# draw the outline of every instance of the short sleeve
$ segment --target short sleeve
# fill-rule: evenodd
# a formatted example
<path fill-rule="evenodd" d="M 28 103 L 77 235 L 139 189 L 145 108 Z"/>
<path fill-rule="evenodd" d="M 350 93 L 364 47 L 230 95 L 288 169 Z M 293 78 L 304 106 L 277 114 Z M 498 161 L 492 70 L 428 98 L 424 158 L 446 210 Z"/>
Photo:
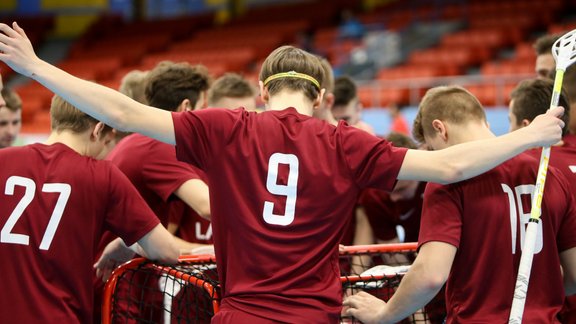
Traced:
<path fill-rule="evenodd" d="M 418 241 L 419 247 L 428 242 L 433 241 L 438 241 L 450 244 L 458 248 L 460 241 L 462 229 L 462 219 L 463 211 L 458 186 L 454 185 L 441 185 L 432 183 L 428 183 L 424 193 L 423 205 L 421 219 L 419 238 Z"/>
<path fill-rule="evenodd" d="M 174 126 L 176 142 L 176 153 L 178 160 L 191 164 L 205 171 L 210 166 L 210 162 L 225 145 L 236 124 L 241 122 L 242 118 L 246 112 L 242 109 L 231 110 L 225 109 L 212 108 L 197 111 L 179 112 L 173 112 L 172 115 Z"/>
<path fill-rule="evenodd" d="M 105 224 L 105 229 L 122 238 L 127 245 L 131 245 L 138 241 L 160 223 L 159 219 L 156 216 L 124 174 L 114 166 L 110 164 L 108 183 L 109 189 L 107 209 Z"/>
<path fill-rule="evenodd" d="M 387 191 L 391 191 L 394 186 L 407 151 L 407 149 L 395 147 L 389 142 L 372 135 L 362 130 L 340 123 L 337 129 L 341 136 L 341 143 L 344 157 L 352 173 L 353 177 L 360 188 L 373 187 Z"/>
<path fill-rule="evenodd" d="M 177 160 L 174 146 L 159 142 L 151 144 L 149 158 L 142 162 L 142 175 L 145 185 L 152 191 L 156 193 L 166 202 L 173 193 L 185 182 L 191 179 L 201 179 L 198 171 L 188 164 Z"/>

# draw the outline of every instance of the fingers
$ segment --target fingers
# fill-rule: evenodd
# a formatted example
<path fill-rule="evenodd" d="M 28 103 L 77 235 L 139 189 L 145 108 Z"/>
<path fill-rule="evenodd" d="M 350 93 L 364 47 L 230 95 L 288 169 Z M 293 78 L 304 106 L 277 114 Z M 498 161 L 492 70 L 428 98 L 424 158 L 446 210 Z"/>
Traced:
<path fill-rule="evenodd" d="M 346 311 L 346 315 L 355 317 L 356 319 L 360 315 L 360 311 L 358 309 L 354 308 L 348 308 Z"/>
<path fill-rule="evenodd" d="M 549 114 L 559 118 L 563 116 L 564 114 L 564 107 L 559 106 L 551 108 L 547 112 L 547 114 Z"/>
<path fill-rule="evenodd" d="M 23 28 L 20 27 L 17 23 L 18 22 L 13 22 L 13 29 L 17 32 L 22 36 L 28 38 Z"/>
<path fill-rule="evenodd" d="M 345 306 L 347 306 L 357 308 L 359 304 L 363 303 L 364 299 L 368 296 L 372 296 L 371 295 L 363 291 L 348 297 L 344 299 L 343 304 Z"/>
<path fill-rule="evenodd" d="M 105 282 L 109 279 L 112 274 L 113 270 L 109 269 L 105 269 L 102 274 L 102 278 L 103 282 Z"/>
<path fill-rule="evenodd" d="M 10 37 L 17 37 L 21 35 L 16 31 L 6 24 L 2 23 L 0 23 L 0 31 L 1 31 L 5 34 Z"/>
<path fill-rule="evenodd" d="M 355 297 L 355 295 L 351 296 L 350 296 L 344 299 L 343 304 L 343 306 L 354 307 L 356 307 L 357 303 Z"/>
<path fill-rule="evenodd" d="M 13 39 L 8 36 L 4 34 L 0 33 L 0 45 L 4 46 L 3 47 L 2 50 L 4 51 L 8 49 L 9 47 L 13 45 Z"/>

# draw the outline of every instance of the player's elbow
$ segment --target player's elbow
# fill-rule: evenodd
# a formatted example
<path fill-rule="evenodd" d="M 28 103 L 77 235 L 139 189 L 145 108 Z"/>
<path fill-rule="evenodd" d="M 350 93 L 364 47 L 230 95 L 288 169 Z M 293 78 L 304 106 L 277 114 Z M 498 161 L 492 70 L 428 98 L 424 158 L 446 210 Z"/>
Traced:
<path fill-rule="evenodd" d="M 429 261 L 418 260 L 418 257 L 409 271 L 419 277 L 419 281 L 423 289 L 425 289 L 427 292 L 434 293 L 440 290 L 444 285 L 448 278 L 450 272 L 450 268 L 442 267 L 438 268 L 436 262 L 432 263 Z"/>
<path fill-rule="evenodd" d="M 465 171 L 463 167 L 457 164 L 453 163 L 446 163 L 442 170 L 439 170 L 439 178 L 437 182 L 441 184 L 448 184 L 457 182 L 461 181 L 465 179 Z"/>
<path fill-rule="evenodd" d="M 447 279 L 445 275 L 432 273 L 427 276 L 427 277 L 425 281 L 425 287 L 428 291 L 435 292 L 439 291 L 444 285 Z"/>
<path fill-rule="evenodd" d="M 211 219 L 211 212 L 209 204 L 203 207 L 205 208 L 201 208 L 198 210 L 198 214 L 203 218 L 210 221 Z"/>

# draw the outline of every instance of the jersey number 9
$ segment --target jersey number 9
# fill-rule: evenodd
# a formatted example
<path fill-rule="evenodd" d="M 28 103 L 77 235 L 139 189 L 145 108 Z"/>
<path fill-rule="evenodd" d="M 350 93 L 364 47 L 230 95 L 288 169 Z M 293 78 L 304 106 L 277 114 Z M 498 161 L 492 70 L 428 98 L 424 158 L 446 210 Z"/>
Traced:
<path fill-rule="evenodd" d="M 275 153 L 270 156 L 268 167 L 268 171 L 266 185 L 267 190 L 272 194 L 286 197 L 286 205 L 283 215 L 277 215 L 273 213 L 274 206 L 274 202 L 266 201 L 264 203 L 263 216 L 265 222 L 269 224 L 286 226 L 290 224 L 294 221 L 295 210 L 297 195 L 297 186 L 299 171 L 299 161 L 297 156 L 292 154 Z M 289 166 L 288 180 L 286 185 L 281 185 L 277 183 L 279 166 L 281 163 Z"/>

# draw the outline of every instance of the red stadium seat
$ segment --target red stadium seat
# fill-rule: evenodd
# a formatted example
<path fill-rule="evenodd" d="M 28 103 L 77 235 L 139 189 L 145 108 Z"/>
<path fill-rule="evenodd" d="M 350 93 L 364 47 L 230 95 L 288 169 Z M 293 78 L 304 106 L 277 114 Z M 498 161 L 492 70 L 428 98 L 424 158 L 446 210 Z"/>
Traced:
<path fill-rule="evenodd" d="M 59 67 L 70 73 L 82 78 L 95 81 L 108 79 L 112 77 L 116 71 L 123 65 L 122 59 L 115 56 L 85 59 L 79 59 L 69 60 L 59 63 Z"/>
<path fill-rule="evenodd" d="M 45 111 L 48 111 L 50 107 L 51 99 L 53 97 L 53 93 L 49 90 L 40 84 L 32 80 L 31 82 L 21 86 L 13 88 L 19 95 L 22 99 L 23 102 L 27 102 L 28 98 L 33 99 L 39 101 L 38 105 Z"/>

